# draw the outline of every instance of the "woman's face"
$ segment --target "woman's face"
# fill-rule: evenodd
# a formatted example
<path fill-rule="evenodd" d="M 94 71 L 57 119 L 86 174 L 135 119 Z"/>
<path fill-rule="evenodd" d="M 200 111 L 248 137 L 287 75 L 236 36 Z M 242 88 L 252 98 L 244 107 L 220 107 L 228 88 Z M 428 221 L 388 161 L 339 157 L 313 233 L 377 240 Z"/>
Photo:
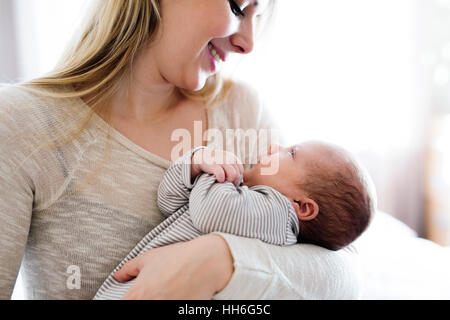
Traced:
<path fill-rule="evenodd" d="M 194 91 L 202 89 L 208 77 L 216 73 L 227 59 L 230 53 L 248 54 L 253 50 L 255 18 L 268 6 L 268 0 L 161 0 L 161 11 L 162 21 L 158 36 L 150 47 L 160 73 L 165 80 L 178 87 Z"/>

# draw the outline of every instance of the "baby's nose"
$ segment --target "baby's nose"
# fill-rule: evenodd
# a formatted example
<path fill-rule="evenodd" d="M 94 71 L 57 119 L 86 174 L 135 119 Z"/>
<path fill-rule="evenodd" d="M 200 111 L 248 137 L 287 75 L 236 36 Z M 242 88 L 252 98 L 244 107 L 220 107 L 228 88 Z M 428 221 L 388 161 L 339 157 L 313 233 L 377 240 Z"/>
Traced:
<path fill-rule="evenodd" d="M 266 155 L 261 155 L 258 160 L 258 164 L 265 165 L 269 164 L 270 162 L 270 154 Z"/>
<path fill-rule="evenodd" d="M 269 152 L 268 154 L 270 155 L 279 151 L 280 146 L 277 144 L 271 144 L 269 148 Z"/>

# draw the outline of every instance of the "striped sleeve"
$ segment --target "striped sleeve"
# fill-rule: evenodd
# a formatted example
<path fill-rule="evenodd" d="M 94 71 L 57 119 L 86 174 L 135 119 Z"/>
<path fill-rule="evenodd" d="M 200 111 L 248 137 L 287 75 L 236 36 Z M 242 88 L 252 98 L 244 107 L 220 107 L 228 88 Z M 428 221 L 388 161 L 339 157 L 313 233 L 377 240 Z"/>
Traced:
<path fill-rule="evenodd" d="M 277 191 L 267 186 L 257 186 L 250 188 L 243 186 L 236 187 L 232 182 L 217 183 L 214 175 L 208 174 L 202 174 L 192 190 L 189 202 L 189 208 L 192 221 L 195 227 L 203 233 L 222 232 L 244 237 L 259 239 L 264 242 L 276 245 L 288 245 L 296 243 L 296 237 L 298 233 L 298 221 L 289 200 Z"/>
<path fill-rule="evenodd" d="M 189 202 L 190 191 L 200 176 L 197 176 L 193 183 L 191 183 L 191 161 L 192 155 L 198 150 L 206 147 L 201 146 L 191 150 L 175 161 L 166 172 L 158 188 L 157 204 L 160 211 L 167 217 L 175 212 L 184 205 Z"/>

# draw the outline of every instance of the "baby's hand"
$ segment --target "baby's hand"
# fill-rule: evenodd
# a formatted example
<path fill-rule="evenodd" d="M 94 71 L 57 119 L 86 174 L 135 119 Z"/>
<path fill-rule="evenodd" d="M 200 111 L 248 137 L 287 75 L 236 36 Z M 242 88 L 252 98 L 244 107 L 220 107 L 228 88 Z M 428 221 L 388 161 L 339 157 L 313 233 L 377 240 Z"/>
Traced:
<path fill-rule="evenodd" d="M 226 181 L 231 182 L 238 186 L 241 176 L 245 172 L 242 163 L 238 157 L 232 153 L 218 149 L 204 148 L 206 149 L 201 149 L 195 152 L 192 158 L 192 172 L 191 176 L 194 178 L 201 172 L 215 175 L 218 182 L 222 183 Z"/>

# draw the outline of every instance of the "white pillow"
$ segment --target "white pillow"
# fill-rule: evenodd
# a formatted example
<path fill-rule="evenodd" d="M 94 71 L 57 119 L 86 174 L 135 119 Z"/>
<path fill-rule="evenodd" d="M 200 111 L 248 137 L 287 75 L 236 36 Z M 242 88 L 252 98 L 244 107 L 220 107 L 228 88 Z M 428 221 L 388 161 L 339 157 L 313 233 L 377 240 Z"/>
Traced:
<path fill-rule="evenodd" d="M 418 238 L 416 233 L 402 222 L 383 212 L 378 212 L 368 230 L 355 242 L 355 246 L 360 254 L 363 282 L 363 290 L 362 299 L 450 299 L 450 249 L 438 245 L 430 241 Z"/>

